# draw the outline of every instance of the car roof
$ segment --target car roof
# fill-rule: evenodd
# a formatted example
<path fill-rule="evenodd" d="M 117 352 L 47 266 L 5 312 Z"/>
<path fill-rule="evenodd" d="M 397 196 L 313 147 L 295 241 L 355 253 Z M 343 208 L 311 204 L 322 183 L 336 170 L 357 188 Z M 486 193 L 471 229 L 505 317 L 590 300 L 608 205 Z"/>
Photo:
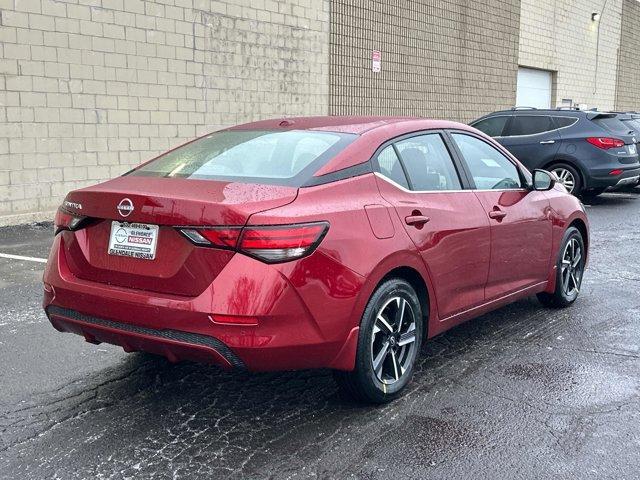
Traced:
<path fill-rule="evenodd" d="M 373 155 L 380 145 L 390 140 L 408 134 L 429 130 L 453 129 L 473 132 L 489 138 L 471 127 L 462 123 L 440 120 L 415 117 L 385 116 L 311 116 L 301 117 L 279 118 L 248 123 L 231 127 L 225 130 L 301 130 L 333 132 L 359 135 L 359 141 L 354 142 L 348 146 L 317 171 L 314 176 L 320 176 L 351 167 L 361 163 L 363 158 L 369 158 Z"/>
<path fill-rule="evenodd" d="M 574 116 L 577 114 L 583 114 L 594 113 L 593 111 L 589 111 L 574 109 L 563 108 L 551 109 L 523 108 L 515 108 L 493 112 L 485 116 L 490 116 L 499 114 L 520 115 L 548 115 L 561 116 L 565 115 L 570 116 Z"/>
<path fill-rule="evenodd" d="M 418 124 L 420 130 L 447 128 L 453 128 L 452 124 L 457 128 L 464 128 L 464 126 L 453 122 L 415 117 L 387 116 L 312 116 L 308 117 L 294 117 L 278 118 L 247 123 L 231 127 L 227 130 L 312 130 L 356 134 L 360 135 L 373 130 L 400 124 Z"/>

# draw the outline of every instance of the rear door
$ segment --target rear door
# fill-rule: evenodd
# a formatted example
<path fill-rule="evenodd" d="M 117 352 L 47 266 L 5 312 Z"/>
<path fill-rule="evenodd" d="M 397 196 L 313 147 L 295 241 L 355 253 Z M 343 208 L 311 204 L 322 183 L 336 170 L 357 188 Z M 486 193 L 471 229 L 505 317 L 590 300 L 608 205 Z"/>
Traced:
<path fill-rule="evenodd" d="M 519 115 L 512 117 L 499 141 L 504 146 L 529 169 L 539 168 L 553 162 L 559 149 L 561 138 L 556 124 L 552 117 L 547 115 Z"/>
<path fill-rule="evenodd" d="M 450 132 L 451 137 L 475 188 L 474 192 L 483 206 L 484 214 L 491 225 L 491 258 L 489 275 L 485 291 L 487 301 L 496 299 L 546 280 L 548 275 L 552 241 L 552 228 L 549 202 L 544 192 L 532 191 L 526 188 L 523 176 L 514 162 L 482 138 L 464 132 Z"/>
<path fill-rule="evenodd" d="M 393 205 L 403 225 L 423 258 L 434 286 L 439 315 L 443 319 L 483 303 L 484 299 L 484 288 L 489 270 L 490 252 L 489 220 L 480 202 L 470 189 L 463 190 L 466 181 L 455 164 L 440 132 L 430 131 L 403 137 L 380 150 L 376 158 L 378 171 L 377 180 L 382 196 Z"/>

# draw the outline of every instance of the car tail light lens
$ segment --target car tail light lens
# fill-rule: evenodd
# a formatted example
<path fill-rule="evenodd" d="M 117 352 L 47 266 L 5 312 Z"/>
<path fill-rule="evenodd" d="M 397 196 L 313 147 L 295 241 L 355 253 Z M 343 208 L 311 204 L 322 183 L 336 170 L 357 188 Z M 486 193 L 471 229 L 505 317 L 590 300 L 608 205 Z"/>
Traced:
<path fill-rule="evenodd" d="M 324 222 L 319 223 L 276 226 L 246 227 L 243 231 L 239 246 L 240 251 L 269 263 L 276 263 L 301 258 L 311 253 L 318 245 L 328 230 L 328 223 Z"/>
<path fill-rule="evenodd" d="M 194 243 L 199 245 L 212 246 L 229 249 L 235 249 L 242 227 L 213 227 L 215 228 L 195 229 L 181 229 L 181 232 L 190 240 Z"/>
<path fill-rule="evenodd" d="M 56 235 L 60 232 L 66 230 L 70 231 L 74 231 L 82 227 L 87 217 L 75 215 L 72 213 L 61 207 L 57 211 L 55 216 L 54 225 L 54 234 Z"/>
<path fill-rule="evenodd" d="M 319 244 L 330 226 L 327 222 L 315 222 L 298 224 L 261 226 L 235 227 L 221 227 L 202 229 L 180 229 L 183 235 L 197 245 L 232 249 L 258 259 L 267 263 L 280 263 L 304 257 L 312 253 Z"/>
<path fill-rule="evenodd" d="M 620 169 L 616 169 L 609 172 L 609 175 L 616 176 L 620 175 L 625 172 L 624 171 Z"/>
<path fill-rule="evenodd" d="M 586 138 L 587 142 L 601 149 L 607 149 L 623 147 L 625 144 L 623 140 L 615 138 L 605 137 L 590 137 Z"/>

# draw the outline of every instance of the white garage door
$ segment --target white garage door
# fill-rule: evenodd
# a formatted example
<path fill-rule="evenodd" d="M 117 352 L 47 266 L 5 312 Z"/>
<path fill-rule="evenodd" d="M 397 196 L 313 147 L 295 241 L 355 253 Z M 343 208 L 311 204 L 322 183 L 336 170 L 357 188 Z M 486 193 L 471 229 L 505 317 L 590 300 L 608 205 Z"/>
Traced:
<path fill-rule="evenodd" d="M 518 69 L 516 106 L 521 107 L 551 108 L 552 72 L 548 71 L 525 68 Z"/>

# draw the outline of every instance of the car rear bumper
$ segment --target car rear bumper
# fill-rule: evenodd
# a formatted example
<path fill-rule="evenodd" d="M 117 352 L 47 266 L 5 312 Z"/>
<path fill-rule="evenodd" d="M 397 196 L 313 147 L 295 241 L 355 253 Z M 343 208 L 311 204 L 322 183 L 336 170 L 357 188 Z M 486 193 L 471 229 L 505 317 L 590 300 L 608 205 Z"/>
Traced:
<path fill-rule="evenodd" d="M 58 331 L 74 333 L 83 336 L 87 342 L 96 344 L 107 343 L 120 346 L 127 352 L 144 351 L 164 356 L 173 362 L 188 360 L 217 365 L 227 370 L 234 369 L 246 369 L 244 362 L 221 341 L 213 337 L 176 330 L 147 328 L 85 315 L 75 311 L 51 305 L 46 310 L 47 316 L 52 324 Z"/>
<path fill-rule="evenodd" d="M 343 357 L 347 343 L 352 342 L 359 318 L 352 315 L 360 283 L 357 279 L 347 283 L 349 295 L 339 289 L 319 296 L 320 286 L 317 281 L 314 263 L 326 267 L 326 261 L 307 257 L 304 265 L 287 264 L 287 268 L 294 272 L 304 271 L 316 276 L 306 283 L 298 277 L 293 281 L 278 266 L 268 265 L 242 255 L 236 255 L 203 293 L 195 297 L 178 296 L 126 288 L 80 279 L 71 273 L 61 245 L 61 236 L 56 236 L 44 274 L 45 287 L 43 305 L 51 323 L 57 330 L 78 334 L 93 343 L 103 342 L 121 346 L 126 351 L 143 351 L 163 355 L 172 361 L 189 360 L 218 365 L 226 369 L 245 368 L 250 371 L 267 371 L 330 367 L 345 370 L 352 369 L 355 358 Z M 319 315 L 307 302 L 310 297 L 317 305 L 320 298 L 324 316 Z M 336 263 L 335 267 L 342 276 L 354 275 Z"/>
<path fill-rule="evenodd" d="M 620 187 L 630 185 L 636 185 L 640 179 L 640 167 L 636 167 L 624 169 L 622 173 L 618 175 L 610 175 L 609 172 L 614 169 L 607 169 L 604 171 L 600 171 L 592 172 L 592 174 L 588 180 L 587 187 L 590 188 L 599 188 Z"/>

